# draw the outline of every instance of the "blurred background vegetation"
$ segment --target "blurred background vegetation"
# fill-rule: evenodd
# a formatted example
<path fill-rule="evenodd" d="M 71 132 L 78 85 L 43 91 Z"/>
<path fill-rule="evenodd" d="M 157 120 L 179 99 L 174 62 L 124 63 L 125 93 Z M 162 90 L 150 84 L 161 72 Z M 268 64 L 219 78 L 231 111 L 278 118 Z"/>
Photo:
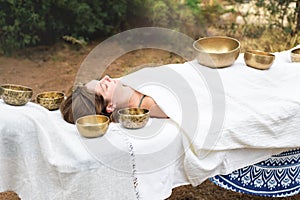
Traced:
<path fill-rule="evenodd" d="M 86 54 L 85 49 L 89 44 L 94 44 L 120 32 L 134 28 L 154 26 L 167 28 L 184 33 L 194 39 L 212 35 L 226 35 L 238 39 L 242 45 L 242 51 L 249 49 L 255 49 L 273 52 L 286 50 L 300 44 L 300 0 L 106 0 L 14 0 L 0 0 L 0 58 L 4 55 L 17 55 L 16 51 L 22 50 L 20 54 L 27 58 L 16 61 L 12 59 L 1 59 L 0 73 L 2 82 L 11 82 L 23 84 L 33 87 L 36 93 L 46 91 L 56 90 L 67 91 L 72 85 L 82 58 Z M 136 51 L 115 61 L 108 69 L 113 77 L 124 75 L 140 66 L 144 66 L 149 63 L 162 64 L 181 62 L 185 61 L 170 53 L 159 51 L 159 56 L 150 50 L 144 52 Z M 248 196 L 215 187 L 208 181 L 196 187 L 186 186 L 175 189 L 171 199 L 221 199 L 225 200 L 240 199 L 268 199 L 261 197 Z M 66 43 L 73 49 L 75 46 L 75 51 L 70 51 L 63 48 L 59 48 L 59 54 L 43 47 Z M 286 199 L 300 199 L 298 196 Z M 5 66 L 5 70 L 2 70 L 1 66 Z M 77 51 L 78 48 L 84 51 Z"/>
<path fill-rule="evenodd" d="M 195 39 L 210 35 L 224 35 L 231 36 L 243 41 L 246 45 L 252 43 L 251 47 L 267 51 L 281 51 L 295 46 L 300 43 L 300 0 L 155 0 L 112 0 L 108 1 L 98 0 L 88 0 L 84 1 L 76 0 L 33 0 L 29 1 L 17 0 L 0 0 L 0 49 L 2 53 L 8 55 L 19 49 L 40 45 L 51 45 L 61 41 L 65 41 L 82 46 L 93 40 L 106 38 L 122 31 L 138 27 L 155 26 L 168 28 L 182 32 Z"/>

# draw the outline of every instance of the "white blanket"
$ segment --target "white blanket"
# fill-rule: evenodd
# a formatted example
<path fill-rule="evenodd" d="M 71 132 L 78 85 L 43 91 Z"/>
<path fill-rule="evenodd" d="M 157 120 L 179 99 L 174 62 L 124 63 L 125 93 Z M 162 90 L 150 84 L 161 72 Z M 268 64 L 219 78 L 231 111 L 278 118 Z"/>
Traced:
<path fill-rule="evenodd" d="M 14 190 L 22 200 L 39 199 L 63 200 L 72 199 L 104 199 L 109 199 L 113 198 L 118 199 L 124 198 L 129 199 L 135 199 L 136 197 L 132 173 L 126 173 L 120 172 L 100 163 L 86 148 L 81 139 L 74 125 L 64 122 L 58 110 L 51 112 L 40 106 L 34 103 L 28 103 L 24 106 L 8 106 L 0 99 L 0 187 L 0 191 Z M 123 162 L 132 172 L 132 165 L 129 154 L 126 148 L 127 154 L 121 154 L 119 160 L 115 159 L 119 163 Z M 107 141 L 115 134 L 107 134 Z M 118 140 L 120 148 L 125 141 Z M 101 147 L 100 138 L 97 145 Z"/>
<path fill-rule="evenodd" d="M 197 185 L 213 174 L 228 173 L 235 169 L 257 162 L 273 154 L 279 153 L 287 148 L 300 147 L 300 94 L 298 90 L 300 83 L 300 63 L 290 63 L 289 51 L 275 53 L 276 57 L 275 61 L 269 70 L 258 70 L 245 66 L 242 53 L 233 66 L 220 69 L 212 69 L 199 65 L 196 60 L 182 64 L 173 64 L 162 67 L 143 69 L 122 79 L 123 83 L 153 97 L 165 113 L 178 124 L 185 139 L 184 143 L 185 155 L 184 167 L 189 180 L 192 184 Z"/>
<path fill-rule="evenodd" d="M 112 122 L 108 131 L 103 137 L 88 139 L 80 137 L 75 126 L 64 122 L 58 111 L 49 111 L 33 102 L 20 107 L 8 106 L 0 99 L 0 191 L 15 190 L 23 200 L 34 199 L 100 199 L 166 199 L 171 193 L 173 187 L 186 184 L 199 184 L 209 177 L 230 172 L 238 168 L 253 164 L 289 148 L 299 147 L 299 138 L 297 134 L 299 129 L 299 94 L 297 88 L 300 67 L 298 63 L 290 63 L 288 59 L 289 51 L 276 54 L 276 60 L 269 71 L 261 71 L 246 67 L 243 62 L 241 54 L 237 62 L 229 68 L 214 70 L 199 65 L 196 61 L 157 68 L 163 70 L 164 77 L 157 76 L 157 72 L 147 69 L 132 74 L 137 81 L 128 77 L 122 80 L 153 97 L 171 119 L 151 119 L 145 128 L 136 130 L 127 130 Z M 198 76 L 211 75 L 209 71 L 218 72 L 220 79 L 216 78 L 214 72 L 212 81 L 222 81 L 222 85 L 208 84 Z M 213 120 L 215 126 L 209 126 Z"/>
<path fill-rule="evenodd" d="M 40 199 L 62 200 L 77 199 L 95 200 L 102 199 L 145 199 L 165 199 L 170 195 L 173 187 L 187 183 L 182 166 L 183 159 L 179 159 L 182 153 L 181 136 L 176 134 L 177 127 L 169 120 L 150 119 L 149 123 L 142 129 L 130 131 L 115 123 L 111 123 L 105 136 L 92 139 L 83 138 L 78 134 L 75 125 L 66 123 L 62 118 L 59 111 L 49 111 L 39 105 L 30 102 L 23 106 L 9 106 L 0 99 L 0 192 L 10 190 L 15 191 L 23 200 Z M 150 128 L 154 125 L 160 130 L 160 134 L 153 134 Z"/>

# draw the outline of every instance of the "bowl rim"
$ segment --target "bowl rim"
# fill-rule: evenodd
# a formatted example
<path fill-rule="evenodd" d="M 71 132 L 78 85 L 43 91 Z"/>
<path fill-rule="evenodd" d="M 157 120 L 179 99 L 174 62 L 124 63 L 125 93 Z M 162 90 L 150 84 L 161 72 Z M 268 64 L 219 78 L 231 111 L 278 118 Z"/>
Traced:
<path fill-rule="evenodd" d="M 76 126 L 77 125 L 84 126 L 98 126 L 99 124 L 99 123 L 97 124 L 88 123 L 90 124 L 77 123 L 80 122 L 78 121 L 84 118 L 97 117 L 102 117 L 106 118 L 106 121 L 100 124 L 102 125 L 102 124 L 104 125 L 110 122 L 110 120 L 108 116 L 99 114 L 92 114 L 90 115 L 86 115 L 79 118 L 75 121 Z"/>
<path fill-rule="evenodd" d="M 4 90 L 13 91 L 28 92 L 33 92 L 33 89 L 31 87 L 17 84 L 1 84 L 0 87 Z M 27 89 L 25 90 L 17 90 L 9 88 L 5 88 L 5 86 L 9 86 L 20 87 Z"/>
<path fill-rule="evenodd" d="M 263 56 L 275 58 L 275 55 L 269 52 L 258 50 L 248 50 L 244 53 L 247 54 L 258 56 Z"/>
<path fill-rule="evenodd" d="M 203 37 L 198 39 L 193 42 L 193 46 L 195 50 L 202 53 L 206 53 L 219 55 L 220 54 L 224 54 L 224 53 L 224 52 L 207 52 L 196 47 L 196 45 L 199 41 L 207 39 L 218 38 L 226 39 L 230 39 L 236 42 L 237 42 L 238 46 L 234 49 L 226 52 L 225 53 L 230 53 L 231 53 L 241 48 L 241 44 L 240 41 L 232 37 L 226 36 L 205 36 L 207 37 Z"/>
<path fill-rule="evenodd" d="M 36 95 L 36 99 L 49 99 L 54 100 L 62 98 L 66 98 L 64 97 L 66 96 L 64 92 L 58 91 L 44 91 L 46 92 L 41 92 Z M 63 95 L 60 97 L 50 98 L 40 97 L 40 95 L 47 94 L 48 93 L 58 93 Z"/>
<path fill-rule="evenodd" d="M 300 55 L 300 48 L 296 48 L 292 50 L 291 53 L 296 55 Z"/>
<path fill-rule="evenodd" d="M 146 115 L 150 113 L 150 110 L 145 108 L 133 107 L 127 107 L 129 108 L 124 108 L 120 109 L 117 111 L 118 115 L 129 116 L 141 116 Z M 139 114 L 127 114 L 119 113 L 124 110 L 128 110 L 130 109 L 134 109 L 145 110 L 145 113 Z"/>

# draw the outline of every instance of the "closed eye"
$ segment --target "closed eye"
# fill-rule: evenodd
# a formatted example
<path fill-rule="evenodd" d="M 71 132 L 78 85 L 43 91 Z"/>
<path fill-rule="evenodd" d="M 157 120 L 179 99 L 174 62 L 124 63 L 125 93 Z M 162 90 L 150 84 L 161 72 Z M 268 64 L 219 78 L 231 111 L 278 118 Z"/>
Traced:
<path fill-rule="evenodd" d="M 101 83 L 100 85 L 103 92 L 106 90 L 107 90 L 108 86 L 107 84 Z"/>

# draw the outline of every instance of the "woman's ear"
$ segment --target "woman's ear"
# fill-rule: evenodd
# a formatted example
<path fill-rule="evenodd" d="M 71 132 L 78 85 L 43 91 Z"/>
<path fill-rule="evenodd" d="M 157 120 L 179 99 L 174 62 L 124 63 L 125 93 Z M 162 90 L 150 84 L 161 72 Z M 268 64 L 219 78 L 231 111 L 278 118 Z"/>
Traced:
<path fill-rule="evenodd" d="M 111 103 L 109 103 L 106 107 L 106 111 L 107 113 L 111 113 L 115 110 L 116 106 L 115 104 Z"/>

